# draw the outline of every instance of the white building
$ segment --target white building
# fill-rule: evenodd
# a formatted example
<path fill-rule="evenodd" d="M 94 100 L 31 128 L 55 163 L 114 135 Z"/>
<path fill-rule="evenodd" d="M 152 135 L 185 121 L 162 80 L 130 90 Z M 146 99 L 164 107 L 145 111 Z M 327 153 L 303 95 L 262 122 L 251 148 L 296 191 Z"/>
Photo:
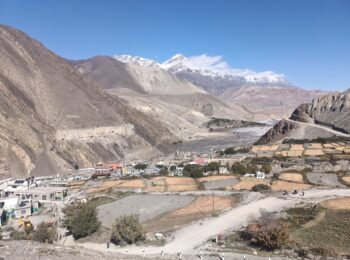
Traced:
<path fill-rule="evenodd" d="M 256 176 L 256 178 L 261 179 L 265 179 L 265 173 L 260 171 L 257 171 Z"/>

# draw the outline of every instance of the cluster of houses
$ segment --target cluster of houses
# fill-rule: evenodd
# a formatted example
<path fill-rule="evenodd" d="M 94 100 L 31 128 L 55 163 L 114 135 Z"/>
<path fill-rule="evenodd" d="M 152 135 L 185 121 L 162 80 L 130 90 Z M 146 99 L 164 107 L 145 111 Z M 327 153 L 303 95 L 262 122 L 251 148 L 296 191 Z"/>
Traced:
<path fill-rule="evenodd" d="M 64 186 L 55 186 L 50 183 L 54 180 L 52 176 L 46 177 L 31 177 L 23 179 L 19 179 L 11 178 L 0 181 L 0 226 L 3 225 L 6 220 L 10 218 L 18 218 L 30 216 L 39 210 L 40 205 L 51 201 L 64 200 L 68 193 L 68 188 Z"/>

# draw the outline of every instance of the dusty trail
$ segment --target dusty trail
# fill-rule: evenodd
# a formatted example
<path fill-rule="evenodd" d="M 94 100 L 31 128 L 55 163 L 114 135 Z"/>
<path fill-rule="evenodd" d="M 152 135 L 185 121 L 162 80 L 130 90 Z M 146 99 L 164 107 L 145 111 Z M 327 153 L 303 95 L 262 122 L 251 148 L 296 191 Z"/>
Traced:
<path fill-rule="evenodd" d="M 327 131 L 338 136 L 346 137 L 350 138 L 350 134 L 347 134 L 333 129 L 326 126 L 321 125 L 317 124 L 308 123 L 297 121 L 295 121 L 291 119 L 285 119 L 293 123 L 302 124 L 300 125 L 305 125 L 322 129 Z"/>
<path fill-rule="evenodd" d="M 108 250 L 110 252 L 126 253 L 133 255 L 143 255 L 144 251 L 147 255 L 158 254 L 162 251 L 168 254 L 174 254 L 179 252 L 195 254 L 199 252 L 196 248 L 207 241 L 211 237 L 229 230 L 237 230 L 246 225 L 248 220 L 252 216 L 260 217 L 261 209 L 271 212 L 274 211 L 280 211 L 286 208 L 292 207 L 298 203 L 303 202 L 316 202 L 335 197 L 350 196 L 350 189 L 333 189 L 331 190 L 311 190 L 307 191 L 304 197 L 298 195 L 285 197 L 269 197 L 243 204 L 224 213 L 216 217 L 209 218 L 202 221 L 194 223 L 175 232 L 171 241 L 162 247 L 131 246 L 120 248 L 113 246 Z M 106 244 L 88 243 L 75 244 L 76 245 L 100 251 L 107 251 Z"/>

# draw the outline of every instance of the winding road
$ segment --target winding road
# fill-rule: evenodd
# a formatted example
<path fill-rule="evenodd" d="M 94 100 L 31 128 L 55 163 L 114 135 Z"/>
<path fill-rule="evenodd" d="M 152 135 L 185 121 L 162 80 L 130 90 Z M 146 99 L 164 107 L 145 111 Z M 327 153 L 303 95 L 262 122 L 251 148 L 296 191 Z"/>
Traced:
<path fill-rule="evenodd" d="M 335 135 L 339 136 L 346 137 L 350 138 L 350 134 L 348 134 L 338 131 L 326 126 L 313 123 L 309 123 L 297 121 L 295 121 L 291 119 L 285 119 L 286 121 L 290 121 L 290 122 L 298 124 L 303 125 L 309 126 L 322 129 L 327 131 Z"/>
<path fill-rule="evenodd" d="M 259 217 L 262 209 L 269 212 L 277 211 L 278 212 L 286 208 L 292 207 L 301 202 L 309 203 L 313 203 L 332 198 L 350 196 L 350 189 L 341 189 L 321 190 L 316 189 L 307 191 L 304 197 L 297 195 L 289 195 L 285 197 L 271 196 L 247 203 L 243 203 L 239 206 L 225 212 L 216 217 L 209 218 L 202 221 L 191 224 L 173 233 L 172 241 L 161 247 L 131 246 L 120 248 L 113 245 L 107 251 L 106 244 L 88 243 L 78 243 L 75 245 L 95 250 L 106 252 L 126 253 L 133 255 L 141 255 L 147 252 L 147 255 L 158 254 L 162 251 L 168 254 L 174 254 L 179 252 L 186 253 L 195 254 L 199 252 L 198 247 L 216 235 L 231 230 L 237 230 L 246 225 L 251 217 Z"/>

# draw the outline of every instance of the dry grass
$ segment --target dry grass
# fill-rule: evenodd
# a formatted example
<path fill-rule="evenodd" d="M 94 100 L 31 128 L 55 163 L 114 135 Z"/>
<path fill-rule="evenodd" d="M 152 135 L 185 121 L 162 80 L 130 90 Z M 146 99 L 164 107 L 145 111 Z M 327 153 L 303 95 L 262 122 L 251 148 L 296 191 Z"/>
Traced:
<path fill-rule="evenodd" d="M 226 176 L 220 175 L 216 176 L 211 176 L 199 178 L 196 180 L 201 183 L 204 182 L 212 181 L 225 180 L 230 179 L 237 178 L 237 177 L 230 175 Z"/>
<path fill-rule="evenodd" d="M 283 151 L 282 154 L 287 154 L 282 156 L 291 157 L 301 157 L 303 155 L 303 151 L 305 150 L 291 150 L 287 151 Z"/>
<path fill-rule="evenodd" d="M 174 185 L 194 185 L 195 183 L 194 179 L 189 177 L 165 177 L 166 186 L 167 185 L 169 186 Z"/>
<path fill-rule="evenodd" d="M 288 191 L 299 190 L 303 189 L 303 190 L 311 188 L 312 186 L 307 184 L 299 183 L 295 183 L 283 181 L 274 181 L 272 184 L 271 189 L 274 191 L 284 191 L 284 190 Z"/>
<path fill-rule="evenodd" d="M 325 208 L 335 210 L 350 210 L 350 198 L 348 197 L 344 197 L 346 198 L 340 198 L 328 200 L 321 202 L 320 205 Z"/>
<path fill-rule="evenodd" d="M 275 151 L 277 150 L 279 146 L 277 145 L 266 145 L 262 146 L 253 146 L 251 150 L 255 153 L 256 152 L 260 152 Z"/>
<path fill-rule="evenodd" d="M 252 177 L 242 177 L 240 182 L 232 186 L 232 189 L 237 190 L 249 190 L 254 187 L 254 186 L 258 184 L 262 184 L 269 185 L 269 183 L 267 180 L 263 179 L 259 179 Z"/>
<path fill-rule="evenodd" d="M 136 180 L 129 180 L 125 181 L 119 180 L 110 180 L 102 182 L 100 186 L 92 188 L 87 189 L 86 192 L 89 193 L 99 193 L 104 192 L 110 189 L 117 188 L 128 188 L 137 189 L 135 188 L 143 189 L 145 186 L 143 180 L 138 179 Z"/>
<path fill-rule="evenodd" d="M 298 173 L 294 173 L 284 172 L 286 173 L 282 173 L 279 177 L 280 180 L 299 183 L 304 183 L 303 179 L 303 175 Z"/>
<path fill-rule="evenodd" d="M 308 148 L 311 149 L 322 149 L 323 147 L 321 143 L 310 143 Z"/>
<path fill-rule="evenodd" d="M 291 144 L 290 149 L 288 150 L 293 151 L 302 151 L 304 150 L 304 146 L 301 144 Z"/>
<path fill-rule="evenodd" d="M 322 149 L 305 149 L 303 155 L 306 156 L 320 156 L 324 155 L 324 153 Z"/>
<path fill-rule="evenodd" d="M 191 191 L 198 190 L 198 188 L 196 184 L 192 185 L 175 185 L 167 186 L 167 191 Z"/>
<path fill-rule="evenodd" d="M 166 231 L 170 231 L 190 223 L 210 216 L 213 212 L 213 200 L 212 196 L 200 196 L 187 206 L 165 214 L 157 218 L 151 220 L 144 223 L 143 224 L 147 232 Z M 237 201 L 237 199 L 231 196 L 215 196 L 214 199 L 214 213 L 218 213 L 222 211 L 233 207 L 233 206 Z"/>

